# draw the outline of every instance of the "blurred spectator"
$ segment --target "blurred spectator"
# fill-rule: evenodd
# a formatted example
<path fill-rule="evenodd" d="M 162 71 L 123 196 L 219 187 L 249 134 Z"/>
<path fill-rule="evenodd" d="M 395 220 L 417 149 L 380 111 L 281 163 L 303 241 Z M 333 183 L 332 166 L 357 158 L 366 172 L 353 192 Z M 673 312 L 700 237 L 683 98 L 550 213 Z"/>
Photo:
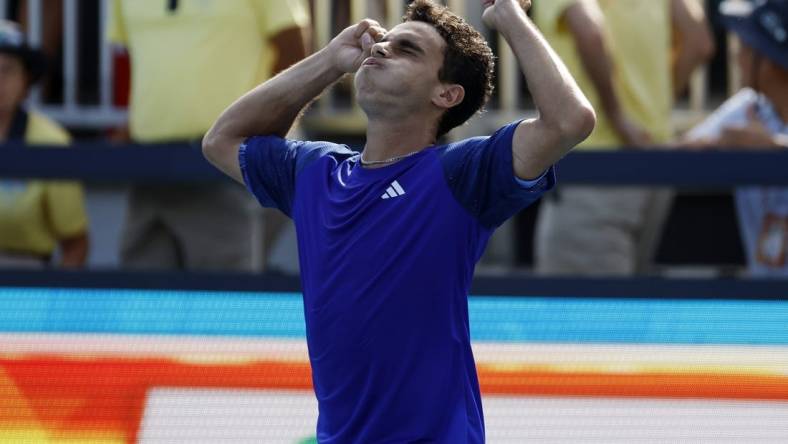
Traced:
<path fill-rule="evenodd" d="M 190 142 L 198 150 L 200 139 L 220 113 L 236 99 L 275 73 L 303 58 L 306 53 L 304 33 L 309 21 L 308 11 L 300 0 L 275 1 L 271 0 L 236 1 L 218 0 L 142 0 L 126 1 L 114 0 L 109 32 L 110 41 L 128 47 L 132 70 L 129 133 L 132 140 L 139 143 Z M 134 268 L 169 268 L 250 270 L 252 262 L 252 246 L 250 242 L 253 221 L 251 197 L 238 185 L 229 183 L 225 186 L 136 186 L 132 189 L 121 254 L 123 265 Z"/>
<path fill-rule="evenodd" d="M 561 57 L 598 112 L 598 122 L 595 131 L 579 148 L 612 149 L 623 146 L 631 150 L 668 142 L 673 137 L 670 120 L 674 95 L 684 89 L 693 70 L 713 54 L 713 42 L 702 8 L 693 0 L 552 0 L 534 3 L 534 17 L 545 36 Z M 630 275 L 647 268 L 651 261 L 671 199 L 671 191 L 628 187 L 568 187 L 561 188 L 543 201 L 537 223 L 535 246 L 536 271 L 543 274 Z"/>
<path fill-rule="evenodd" d="M 788 149 L 788 0 L 769 0 L 754 3 L 726 2 L 721 5 L 726 27 L 737 35 L 742 44 L 738 61 L 745 87 L 727 101 L 707 119 L 689 132 L 686 137 L 693 146 L 730 147 L 753 149 Z M 753 276 L 788 277 L 788 188 L 766 187 L 748 187 L 737 190 L 735 195 L 741 233 L 747 257 L 749 273 Z"/>
<path fill-rule="evenodd" d="M 47 264 L 59 245 L 61 249 L 62 265 L 70 267 L 84 266 L 88 249 L 88 225 L 82 188 L 79 184 L 71 182 L 35 181 L 5 181 L 0 181 L 0 266 L 42 268 Z M 41 78 L 45 70 L 46 59 L 41 51 L 28 46 L 17 24 L 7 21 L 0 21 L 0 139 L 4 142 L 17 142 L 29 144 L 68 145 L 71 139 L 65 130 L 42 115 L 25 109 L 23 105 L 32 85 Z"/>

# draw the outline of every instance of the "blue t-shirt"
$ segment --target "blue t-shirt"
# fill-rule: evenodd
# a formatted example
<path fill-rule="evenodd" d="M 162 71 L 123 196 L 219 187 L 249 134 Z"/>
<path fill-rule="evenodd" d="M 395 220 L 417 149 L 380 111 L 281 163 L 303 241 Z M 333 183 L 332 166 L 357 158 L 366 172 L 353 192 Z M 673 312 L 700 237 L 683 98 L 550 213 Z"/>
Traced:
<path fill-rule="evenodd" d="M 488 137 L 473 138 L 448 145 L 429 147 L 392 165 L 375 169 L 361 167 L 359 153 L 334 143 L 293 141 L 271 136 L 252 137 L 241 145 L 239 159 L 245 183 L 263 206 L 279 208 L 296 222 L 308 348 L 319 411 L 317 437 L 320 443 L 484 443 L 484 427 L 480 391 L 470 344 L 467 298 L 475 266 L 495 228 L 554 186 L 555 176 L 552 168 L 535 181 L 519 181 L 513 173 L 511 142 L 517 122 Z"/>

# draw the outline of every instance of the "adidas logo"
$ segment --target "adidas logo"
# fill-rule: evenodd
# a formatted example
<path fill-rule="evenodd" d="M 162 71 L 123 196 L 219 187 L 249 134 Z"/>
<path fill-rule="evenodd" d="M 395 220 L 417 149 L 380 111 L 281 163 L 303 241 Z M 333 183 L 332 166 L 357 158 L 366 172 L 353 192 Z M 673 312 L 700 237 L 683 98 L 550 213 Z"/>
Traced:
<path fill-rule="evenodd" d="M 395 180 L 387 190 L 388 191 L 381 196 L 382 199 L 388 199 L 398 197 L 406 194 L 405 191 L 398 182 Z"/>

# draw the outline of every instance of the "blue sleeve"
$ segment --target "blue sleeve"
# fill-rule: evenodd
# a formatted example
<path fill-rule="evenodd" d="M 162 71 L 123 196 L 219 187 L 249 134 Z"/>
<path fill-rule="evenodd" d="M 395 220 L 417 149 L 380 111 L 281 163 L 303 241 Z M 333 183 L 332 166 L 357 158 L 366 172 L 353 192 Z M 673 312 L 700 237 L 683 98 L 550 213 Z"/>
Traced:
<path fill-rule="evenodd" d="M 554 187 L 556 181 L 555 172 L 552 166 L 536 179 L 528 181 L 518 179 L 514 172 L 512 153 L 512 139 L 519 122 L 515 122 L 500 129 L 491 136 L 468 139 L 448 146 L 440 152 L 441 160 L 446 180 L 456 199 L 486 228 L 496 228 L 518 212 L 536 201 L 547 191 Z"/>
<path fill-rule="evenodd" d="M 274 136 L 254 136 L 244 141 L 239 147 L 239 163 L 245 184 L 250 192 L 255 196 L 262 206 L 276 208 L 291 217 L 296 185 L 296 176 L 304 167 L 323 156 L 331 152 L 340 151 L 345 147 L 325 142 L 309 142 L 289 140 Z"/>

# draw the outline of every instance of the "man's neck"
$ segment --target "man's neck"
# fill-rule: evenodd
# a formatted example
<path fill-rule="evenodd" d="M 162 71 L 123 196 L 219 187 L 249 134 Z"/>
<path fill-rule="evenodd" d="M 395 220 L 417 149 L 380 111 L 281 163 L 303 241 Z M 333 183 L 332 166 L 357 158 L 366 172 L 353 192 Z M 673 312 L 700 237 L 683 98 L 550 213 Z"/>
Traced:
<path fill-rule="evenodd" d="M 367 130 L 367 138 L 363 158 L 366 162 L 381 161 L 417 152 L 435 143 L 435 130 L 433 126 L 424 123 L 432 120 L 423 116 L 406 119 L 370 119 Z M 385 163 L 378 166 L 386 166 Z"/>

